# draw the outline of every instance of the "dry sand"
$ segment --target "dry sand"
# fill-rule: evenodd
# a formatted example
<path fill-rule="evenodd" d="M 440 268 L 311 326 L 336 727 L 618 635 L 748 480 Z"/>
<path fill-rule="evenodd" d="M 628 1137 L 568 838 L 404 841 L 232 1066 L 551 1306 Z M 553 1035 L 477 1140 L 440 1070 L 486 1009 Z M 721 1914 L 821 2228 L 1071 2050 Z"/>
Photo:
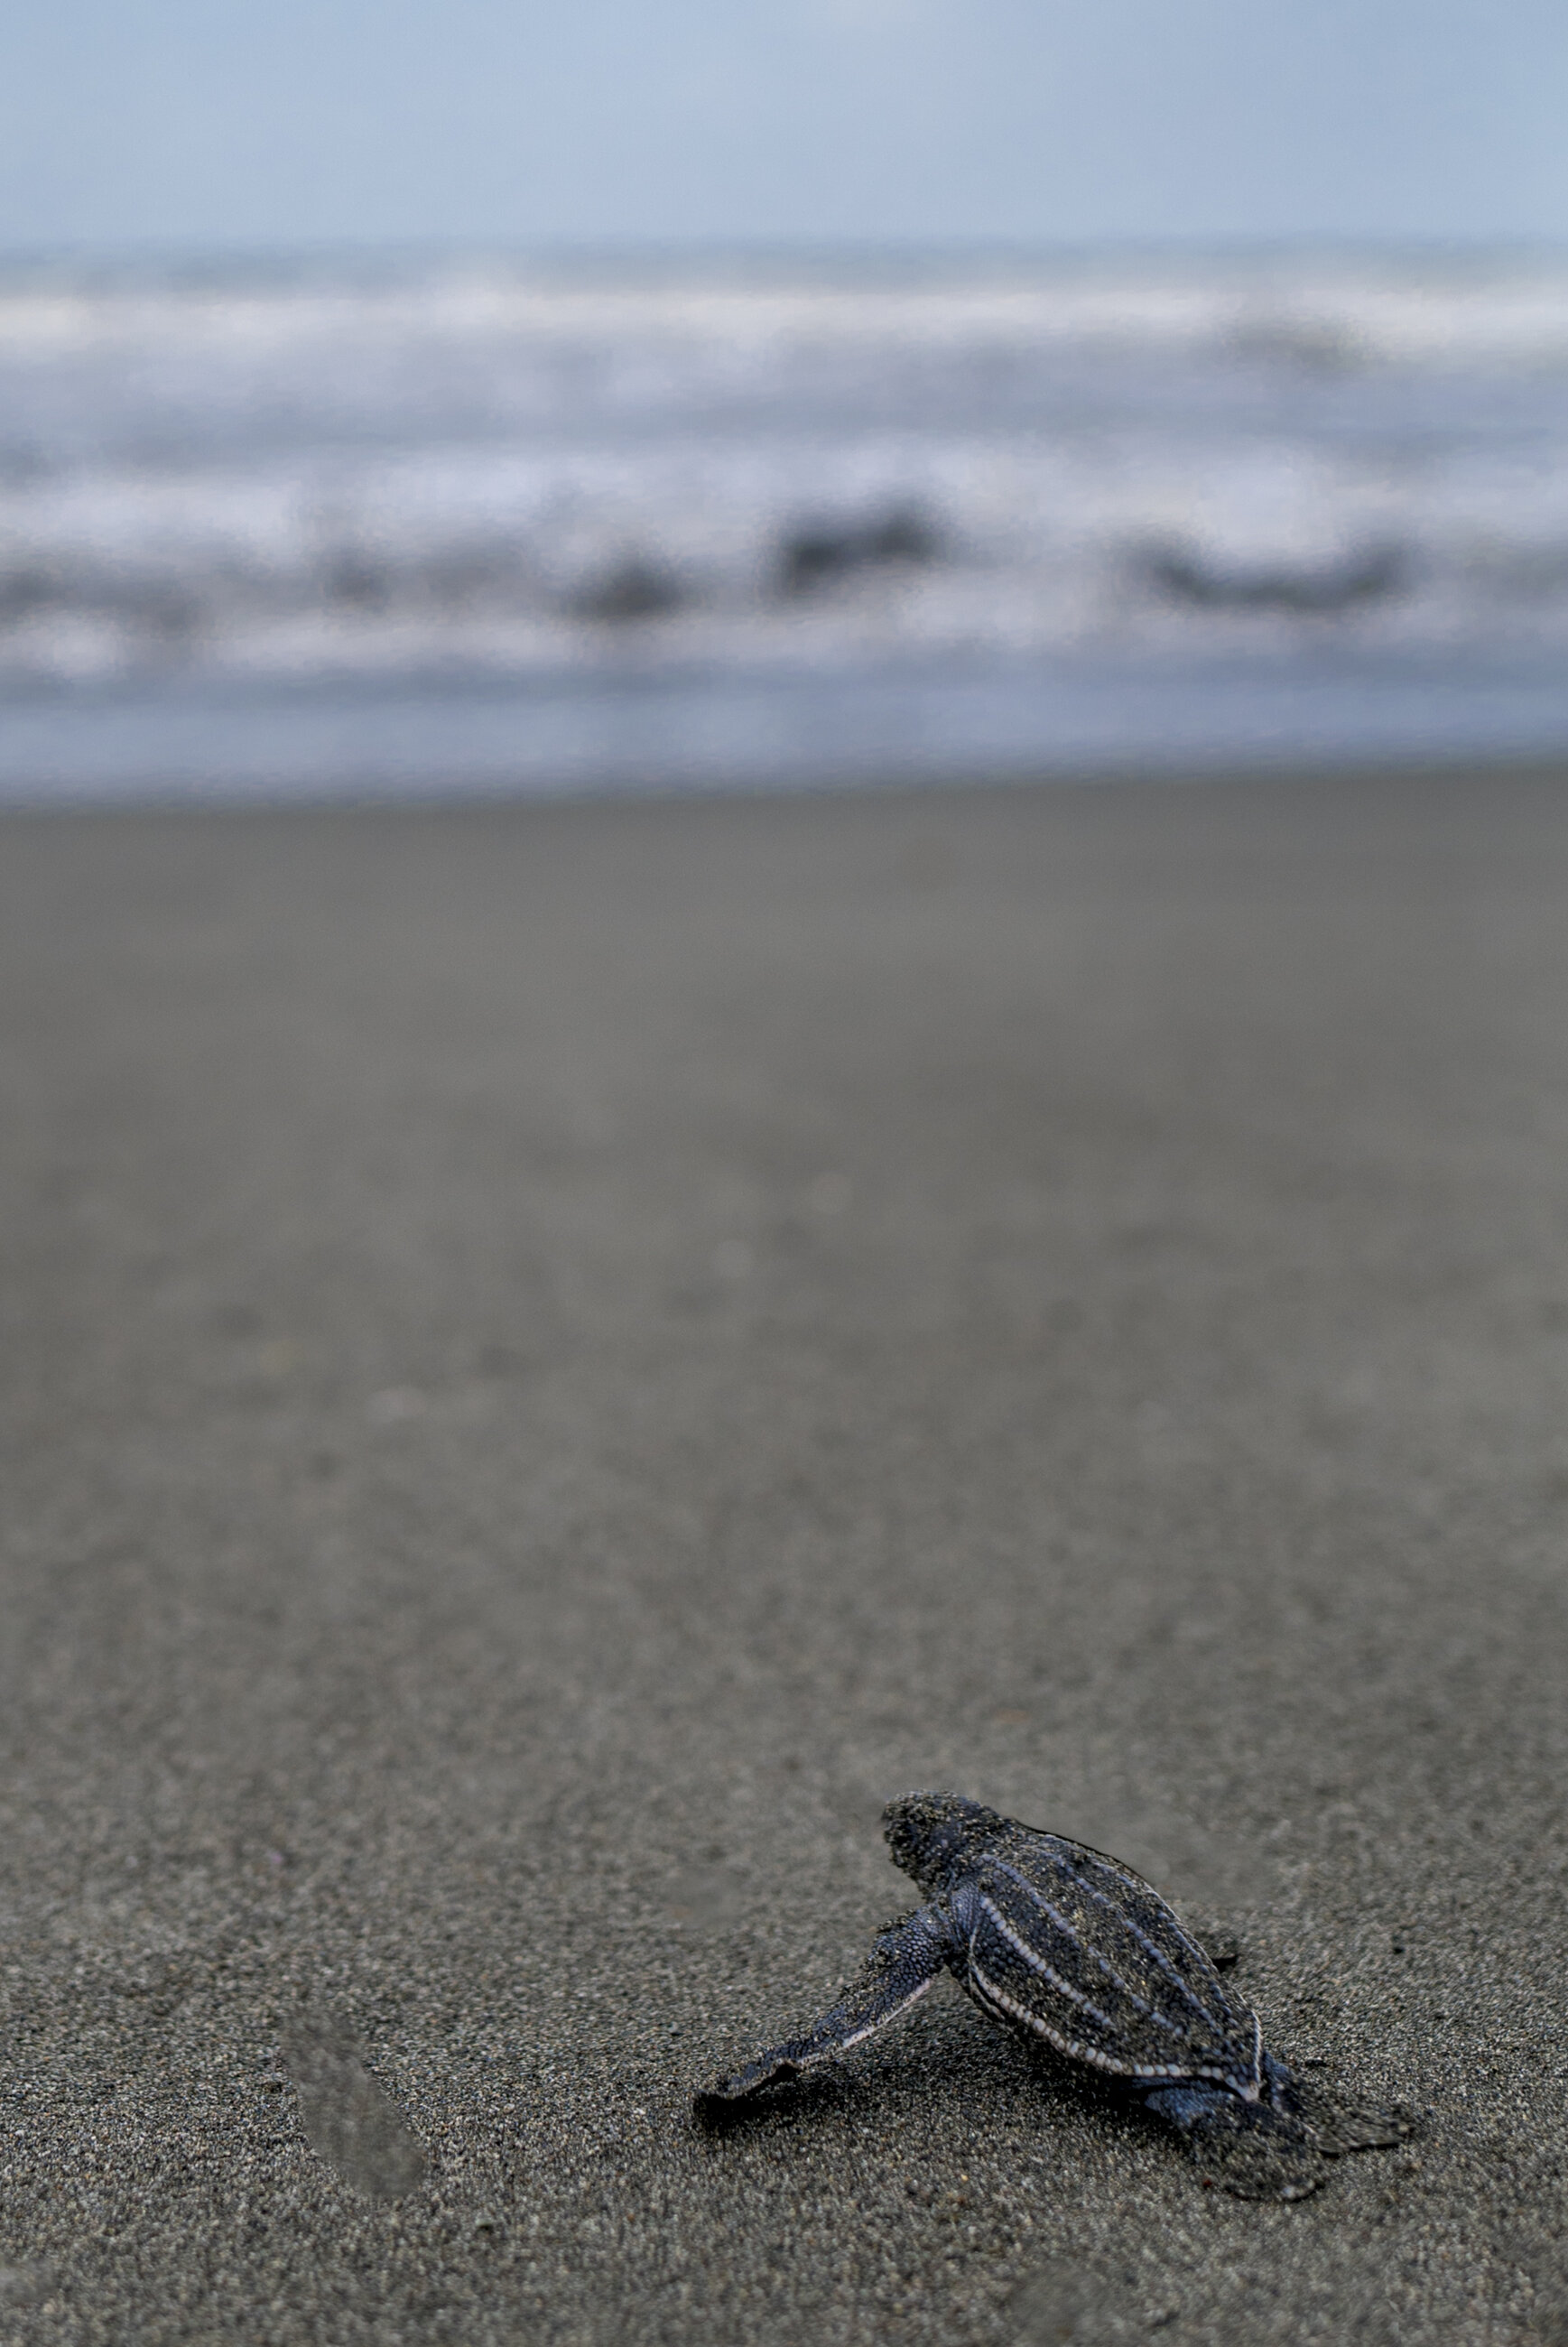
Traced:
<path fill-rule="evenodd" d="M 1568 2336 L 1568 775 L 1517 774 L 527 810 L 8 817 L 0 825 L 0 1368 L 5 1400 L 0 2335 L 26 2342 L 537 2342 L 1560 2341 Z M 1145 2120 L 1054 2082 L 953 1993 L 768 2116 L 717 2138 L 688 2123 L 691 2086 L 810 2014 L 902 1895 L 877 1834 L 886 1796 L 945 1784 L 1114 1850 L 1243 1951 L 1236 1978 L 1280 2051 L 1419 2115 L 1411 2147 L 1342 2163 L 1304 2207 L 1230 2201 Z"/>

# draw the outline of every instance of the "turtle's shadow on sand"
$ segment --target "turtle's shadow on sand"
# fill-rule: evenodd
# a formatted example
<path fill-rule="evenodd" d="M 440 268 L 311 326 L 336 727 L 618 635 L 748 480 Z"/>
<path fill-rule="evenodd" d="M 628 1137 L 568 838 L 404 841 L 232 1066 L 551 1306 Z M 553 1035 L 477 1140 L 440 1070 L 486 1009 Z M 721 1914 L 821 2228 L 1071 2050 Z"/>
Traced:
<path fill-rule="evenodd" d="M 813 2075 L 777 2083 L 741 2101 L 729 2101 L 695 2090 L 691 2100 L 693 2123 L 703 2135 L 716 2138 L 734 2138 L 822 2120 L 861 2102 L 861 2092 L 867 2082 L 838 2065 Z"/>
<path fill-rule="evenodd" d="M 861 2118 L 875 2118 L 886 2106 L 890 2134 L 902 2123 L 902 2105 L 917 2075 L 926 2094 L 951 2103 L 953 2116 L 982 2120 L 990 2106 L 1015 2116 L 1020 2104 L 1047 2122 L 1056 2113 L 1137 2127 L 1178 2148 L 1166 2128 L 1145 2114 L 1123 2088 L 1043 2048 L 1015 2044 L 955 2001 L 930 2013 L 918 2037 L 913 2031 L 847 2062 L 835 2062 L 812 2074 L 765 2086 L 739 2103 L 705 2096 L 700 2087 L 692 2093 L 692 2120 L 704 2135 L 728 2139 L 774 2127 L 821 2122 L 852 2108 Z"/>

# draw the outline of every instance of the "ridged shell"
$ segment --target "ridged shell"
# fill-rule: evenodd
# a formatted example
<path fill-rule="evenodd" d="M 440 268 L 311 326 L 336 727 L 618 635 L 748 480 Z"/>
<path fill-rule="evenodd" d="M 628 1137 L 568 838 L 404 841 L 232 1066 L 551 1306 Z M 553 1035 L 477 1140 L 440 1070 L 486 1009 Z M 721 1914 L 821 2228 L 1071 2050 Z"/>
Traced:
<path fill-rule="evenodd" d="M 1008 1823 L 1000 1833 L 987 1833 L 973 1855 L 974 1870 L 956 1890 L 951 1911 L 968 1942 L 965 1988 L 988 2013 L 1047 2042 L 1069 2058 L 1128 2079 L 1216 2081 L 1252 2099 L 1262 2089 L 1261 2044 L 1251 2011 L 1233 2004 L 1215 1968 L 1150 1885 L 1126 1867 L 1083 1845 Z"/>

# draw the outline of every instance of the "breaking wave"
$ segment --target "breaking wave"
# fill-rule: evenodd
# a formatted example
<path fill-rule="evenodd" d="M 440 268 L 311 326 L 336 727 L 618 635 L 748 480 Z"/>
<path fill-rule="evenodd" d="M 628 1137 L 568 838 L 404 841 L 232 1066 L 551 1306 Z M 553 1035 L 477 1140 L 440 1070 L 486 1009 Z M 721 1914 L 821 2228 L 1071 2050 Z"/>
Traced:
<path fill-rule="evenodd" d="M 1568 263 L 1557 258 L 1134 261 L 1091 256 L 1059 261 L 544 267 L 505 259 L 98 270 L 37 265 L 0 279 L 0 684 L 13 703 L 129 685 L 140 692 L 518 682 L 602 692 L 647 678 L 835 680 L 941 664 L 970 680 L 1035 662 L 1175 674 L 1216 661 L 1329 671 L 1335 661 L 1568 661 Z"/>

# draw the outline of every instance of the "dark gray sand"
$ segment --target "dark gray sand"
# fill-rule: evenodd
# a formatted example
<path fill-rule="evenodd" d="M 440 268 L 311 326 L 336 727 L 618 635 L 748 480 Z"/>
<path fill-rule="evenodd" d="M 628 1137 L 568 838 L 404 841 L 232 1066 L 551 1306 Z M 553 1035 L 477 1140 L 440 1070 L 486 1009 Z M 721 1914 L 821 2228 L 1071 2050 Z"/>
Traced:
<path fill-rule="evenodd" d="M 1512 774 L 570 809 L 11 818 L 0 824 L 1 1359 L 5 1407 L 0 2335 L 26 2342 L 480 2342 L 1561 2341 L 1568 2337 L 1568 775 Z M 953 1786 L 1135 1863 L 1196 1923 L 1240 1942 L 1236 1982 L 1282 2053 L 1419 2118 L 1409 2147 L 1345 2161 L 1302 2207 L 1227 2199 L 1148 2121 L 1055 2079 L 953 1993 L 731 2135 L 693 2130 L 690 2088 L 812 2014 L 905 1892 L 879 1843 L 881 1802 L 914 1784 Z"/>

